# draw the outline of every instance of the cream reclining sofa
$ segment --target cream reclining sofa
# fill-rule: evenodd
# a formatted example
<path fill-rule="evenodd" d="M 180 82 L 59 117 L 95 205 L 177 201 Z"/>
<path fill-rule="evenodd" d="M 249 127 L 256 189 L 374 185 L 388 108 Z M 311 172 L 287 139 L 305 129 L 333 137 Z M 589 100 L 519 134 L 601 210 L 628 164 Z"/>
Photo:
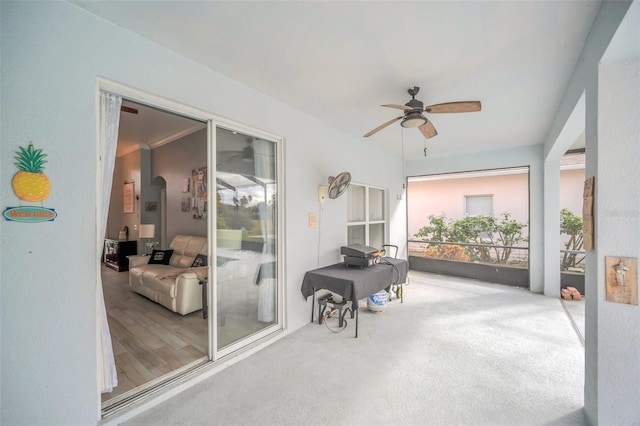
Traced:
<path fill-rule="evenodd" d="M 183 315 L 202 309 L 202 288 L 199 280 L 206 278 L 208 271 L 208 266 L 192 267 L 193 262 L 198 254 L 207 255 L 207 238 L 199 236 L 176 235 L 170 245 L 173 252 L 169 260 L 169 264 L 148 264 L 150 257 L 134 256 L 130 258 L 129 273 L 129 285 L 132 290 L 160 304 L 173 311 Z"/>

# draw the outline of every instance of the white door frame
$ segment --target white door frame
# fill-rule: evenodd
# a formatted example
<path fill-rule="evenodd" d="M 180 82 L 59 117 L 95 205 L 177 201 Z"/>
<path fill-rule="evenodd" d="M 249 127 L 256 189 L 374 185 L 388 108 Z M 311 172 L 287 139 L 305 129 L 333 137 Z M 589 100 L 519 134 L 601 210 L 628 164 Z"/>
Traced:
<path fill-rule="evenodd" d="M 208 315 L 209 343 L 209 356 L 210 364 L 225 356 L 286 328 L 285 301 L 285 257 L 284 170 L 284 138 L 242 124 L 221 118 L 209 112 L 142 91 L 129 86 L 102 78 L 97 78 L 95 92 L 95 111 L 100 112 L 100 91 L 115 93 L 127 99 L 207 123 L 208 130 L 207 143 L 208 150 L 207 161 L 208 170 L 215 171 L 216 155 L 215 130 L 217 126 L 228 128 L 267 139 L 276 143 L 277 151 L 278 207 L 278 247 L 277 322 L 274 326 L 268 328 L 221 351 L 217 351 L 215 315 Z M 137 407 L 126 414 L 131 417 L 169 397 L 179 393 L 187 386 L 192 385 L 214 374 L 225 366 L 216 364 L 214 368 L 201 368 L 189 375 L 181 385 L 168 390 L 162 396 L 147 398 L 143 404 L 136 400 Z M 209 207 L 210 213 L 207 223 L 208 249 L 214 259 L 216 255 L 215 203 Z M 265 346 L 278 340 L 275 338 L 260 345 L 254 345 L 228 362 L 233 362 L 250 355 Z M 215 279 L 208 293 L 208 305 L 210 309 L 216 305 Z M 99 117 L 96 121 L 96 141 L 99 141 L 102 130 L 102 124 Z M 98 390 L 97 409 L 98 419 L 102 418 L 102 407 L 99 388 Z M 208 188 L 215 188 L 215 173 L 208 173 Z M 104 202 L 101 189 L 96 191 L 98 205 Z M 100 189 L 105 183 L 99 177 L 96 189 Z M 98 161 L 103 161 L 104 153 L 99 151 Z M 210 276 L 216 276 L 210 261 Z M 96 210 L 96 224 L 100 223 L 99 212 Z M 100 264 L 97 263 L 97 277 L 100 273 Z M 100 351 L 96 348 L 96 355 Z"/>

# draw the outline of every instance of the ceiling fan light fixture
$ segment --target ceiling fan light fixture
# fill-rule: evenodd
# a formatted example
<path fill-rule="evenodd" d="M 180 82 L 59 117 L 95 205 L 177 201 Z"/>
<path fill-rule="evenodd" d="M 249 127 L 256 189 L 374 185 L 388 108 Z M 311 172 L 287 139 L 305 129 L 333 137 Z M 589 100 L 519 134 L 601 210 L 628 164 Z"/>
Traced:
<path fill-rule="evenodd" d="M 407 115 L 401 122 L 401 126 L 407 128 L 414 128 L 419 127 L 427 123 L 427 119 L 423 115 L 417 112 L 414 112 Z"/>

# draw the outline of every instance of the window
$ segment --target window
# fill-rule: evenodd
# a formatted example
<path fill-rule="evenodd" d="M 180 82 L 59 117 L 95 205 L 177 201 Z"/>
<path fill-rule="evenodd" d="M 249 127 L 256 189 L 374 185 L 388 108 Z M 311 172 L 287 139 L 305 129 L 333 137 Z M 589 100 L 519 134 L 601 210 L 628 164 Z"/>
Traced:
<path fill-rule="evenodd" d="M 487 195 L 469 196 L 465 195 L 465 217 L 471 217 L 482 216 L 489 217 L 493 216 L 493 195 Z M 489 235 L 485 232 L 480 233 L 480 239 L 485 240 L 489 238 Z"/>
<path fill-rule="evenodd" d="M 348 221 L 347 225 L 348 233 L 348 244 L 362 244 L 378 248 L 382 247 L 386 239 L 386 213 L 385 190 L 368 186 L 351 184 L 348 191 Z"/>
<path fill-rule="evenodd" d="M 485 195 L 471 196 L 465 195 L 465 217 L 486 216 L 493 216 L 493 195 Z"/>

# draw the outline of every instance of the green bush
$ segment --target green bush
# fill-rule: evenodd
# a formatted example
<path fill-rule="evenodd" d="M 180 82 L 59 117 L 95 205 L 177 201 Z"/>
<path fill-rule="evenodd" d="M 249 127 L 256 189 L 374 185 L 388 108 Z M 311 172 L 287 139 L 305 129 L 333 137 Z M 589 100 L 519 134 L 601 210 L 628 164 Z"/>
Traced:
<path fill-rule="evenodd" d="M 429 225 L 419 229 L 415 236 L 432 242 L 428 247 L 439 247 L 438 242 L 456 243 L 456 242 L 472 244 L 471 246 L 465 246 L 466 253 L 471 261 L 490 262 L 506 264 L 511 256 L 512 252 L 511 246 L 516 246 L 529 240 L 522 234 L 527 224 L 513 220 L 510 213 L 502 213 L 499 218 L 481 215 L 457 220 L 448 219 L 445 212 L 438 216 L 434 215 L 429 216 Z M 499 247 L 491 247 L 492 245 L 509 246 L 505 248 Z"/>
<path fill-rule="evenodd" d="M 582 250 L 583 246 L 583 220 L 581 216 L 577 216 L 567 209 L 563 208 L 560 213 L 561 217 L 560 228 L 560 235 L 569 235 L 569 239 L 565 244 L 565 250 L 578 251 Z M 580 255 L 577 253 L 569 253 L 565 252 L 562 257 L 561 268 L 562 270 L 566 270 L 570 267 L 576 267 L 584 261 L 584 255 Z"/>

